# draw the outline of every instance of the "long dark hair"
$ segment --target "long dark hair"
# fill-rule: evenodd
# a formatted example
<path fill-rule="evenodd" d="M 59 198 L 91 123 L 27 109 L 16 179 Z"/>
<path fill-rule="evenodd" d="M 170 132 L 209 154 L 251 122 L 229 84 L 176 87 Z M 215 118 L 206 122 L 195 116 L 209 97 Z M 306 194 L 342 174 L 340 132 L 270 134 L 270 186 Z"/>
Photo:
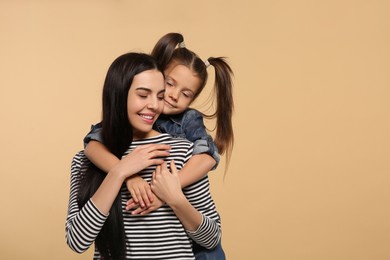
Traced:
<path fill-rule="evenodd" d="M 119 57 L 113 62 L 109 68 L 104 82 L 102 104 L 103 109 L 102 114 L 102 134 L 103 142 L 108 149 L 112 153 L 120 159 L 131 144 L 133 136 L 132 126 L 128 119 L 127 106 L 128 93 L 134 77 L 141 72 L 149 70 L 160 70 L 154 58 L 146 54 L 136 53 L 127 53 Z M 96 247 L 104 259 L 124 259 L 125 253 L 125 234 L 123 225 L 123 221 L 120 191 L 112 206 L 108 217 L 103 227 L 95 241 Z M 91 198 L 107 175 L 97 167 L 91 163 L 84 177 L 81 181 L 79 196 L 79 204 L 80 208 Z"/>
<path fill-rule="evenodd" d="M 205 86 L 208 78 L 207 68 L 208 64 L 212 65 L 215 71 L 214 96 L 217 102 L 215 112 L 211 114 L 202 114 L 207 118 L 216 118 L 216 127 L 215 142 L 218 148 L 220 154 L 226 153 L 227 163 L 229 163 L 234 141 L 234 136 L 232 122 L 232 117 L 234 108 L 233 93 L 233 84 L 232 82 L 233 72 L 231 68 L 224 57 L 212 57 L 208 58 L 206 63 L 196 54 L 184 46 L 184 37 L 178 33 L 168 33 L 159 40 L 152 51 L 151 55 L 155 58 L 164 71 L 173 63 L 184 65 L 196 74 L 200 80 L 200 85 L 198 90 L 194 97 L 193 101 L 197 98 Z"/>

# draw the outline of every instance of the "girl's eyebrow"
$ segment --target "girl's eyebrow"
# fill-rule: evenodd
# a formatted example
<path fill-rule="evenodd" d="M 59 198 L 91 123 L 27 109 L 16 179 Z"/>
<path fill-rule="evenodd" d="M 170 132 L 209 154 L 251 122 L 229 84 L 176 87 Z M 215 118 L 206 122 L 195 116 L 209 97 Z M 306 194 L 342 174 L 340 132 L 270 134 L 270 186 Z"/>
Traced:
<path fill-rule="evenodd" d="M 175 82 L 177 81 L 171 76 L 167 76 L 166 79 L 167 80 L 171 80 Z"/>
<path fill-rule="evenodd" d="M 169 80 L 167 79 L 174 81 L 176 84 L 177 81 L 173 78 L 171 76 L 167 76 L 166 79 Z M 187 91 L 189 91 L 194 94 L 194 90 L 193 92 L 190 88 L 186 87 L 183 87 L 185 88 L 182 90 Z"/>

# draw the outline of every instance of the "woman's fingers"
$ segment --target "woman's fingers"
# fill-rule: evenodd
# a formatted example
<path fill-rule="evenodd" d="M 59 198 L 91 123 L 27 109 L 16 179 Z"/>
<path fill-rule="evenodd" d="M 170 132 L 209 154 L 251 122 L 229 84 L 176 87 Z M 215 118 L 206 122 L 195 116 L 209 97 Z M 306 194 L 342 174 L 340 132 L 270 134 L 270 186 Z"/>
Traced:
<path fill-rule="evenodd" d="M 176 175 L 178 173 L 174 160 L 172 160 L 171 159 L 170 164 L 171 173 Z"/>

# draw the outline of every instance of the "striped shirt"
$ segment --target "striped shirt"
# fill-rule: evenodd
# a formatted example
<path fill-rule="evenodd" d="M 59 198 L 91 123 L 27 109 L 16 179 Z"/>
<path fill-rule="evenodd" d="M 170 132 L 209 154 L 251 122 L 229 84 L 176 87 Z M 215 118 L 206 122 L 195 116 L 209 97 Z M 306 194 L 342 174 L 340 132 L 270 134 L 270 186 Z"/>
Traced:
<path fill-rule="evenodd" d="M 211 196 L 209 188 L 209 181 L 207 176 L 183 189 L 184 193 L 188 200 L 202 215 L 202 222 L 196 231 L 189 231 L 185 229 L 170 207 L 165 205 L 146 215 L 132 215 L 125 209 L 126 201 L 132 197 L 124 184 L 121 189 L 123 218 L 126 240 L 126 259 L 195 259 L 192 249 L 192 240 L 207 248 L 214 248 L 221 239 L 220 219 Z M 79 190 L 81 177 L 86 171 L 90 162 L 81 150 L 73 159 L 71 169 L 70 197 L 66 225 L 66 239 L 70 248 L 79 253 L 86 251 L 93 243 L 105 222 L 107 216 L 101 213 L 90 199 L 82 208 L 79 208 L 77 198 Z M 179 171 L 191 157 L 194 144 L 184 139 L 174 138 L 168 134 L 159 135 L 141 140 L 134 140 L 125 155 L 140 145 L 155 143 L 169 144 L 171 148 L 170 154 L 165 160 L 169 166 L 169 161 L 174 160 L 176 166 Z M 139 176 L 150 182 L 155 166 L 151 166 L 140 172 Z M 100 259 L 99 253 L 95 247 L 94 259 Z"/>

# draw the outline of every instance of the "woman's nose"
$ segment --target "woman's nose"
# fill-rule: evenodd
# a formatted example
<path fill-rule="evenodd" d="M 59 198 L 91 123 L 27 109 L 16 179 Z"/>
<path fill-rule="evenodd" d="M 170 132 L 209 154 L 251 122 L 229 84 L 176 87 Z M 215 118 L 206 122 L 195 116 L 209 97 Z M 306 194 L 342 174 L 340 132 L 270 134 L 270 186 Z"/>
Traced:
<path fill-rule="evenodd" d="M 159 102 L 158 98 L 151 98 L 149 102 L 148 103 L 148 108 L 154 110 L 156 110 L 158 107 L 159 106 Z"/>

